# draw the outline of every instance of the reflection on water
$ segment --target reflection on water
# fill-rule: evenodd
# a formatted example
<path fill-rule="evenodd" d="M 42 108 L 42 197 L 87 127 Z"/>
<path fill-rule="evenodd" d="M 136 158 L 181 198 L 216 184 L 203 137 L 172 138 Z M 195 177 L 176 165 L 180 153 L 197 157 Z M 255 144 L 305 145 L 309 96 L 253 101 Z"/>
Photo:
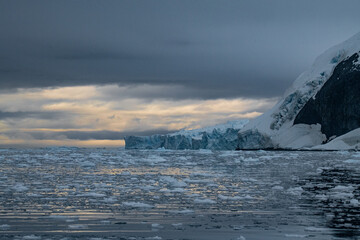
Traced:
<path fill-rule="evenodd" d="M 211 239 L 297 239 L 301 238 L 318 239 L 356 239 L 359 235 L 360 222 L 359 209 L 359 176 L 360 154 L 348 152 L 288 152 L 242 151 L 236 152 L 222 151 L 218 152 L 204 151 L 135 151 L 96 149 L 56 148 L 52 149 L 18 150 L 12 149 L 0 151 L 0 239 Z"/>
<path fill-rule="evenodd" d="M 360 173 L 357 165 L 353 166 L 348 166 L 341 165 L 333 167 L 326 167 L 318 169 L 318 174 L 314 174 L 311 178 L 307 179 L 306 184 L 302 187 L 306 190 L 303 198 L 308 200 L 313 208 L 321 214 L 323 215 L 327 222 L 327 226 L 335 230 L 334 232 L 335 236 L 342 237 L 346 237 L 356 239 L 357 236 L 360 236 L 360 207 L 359 203 L 360 191 Z"/>

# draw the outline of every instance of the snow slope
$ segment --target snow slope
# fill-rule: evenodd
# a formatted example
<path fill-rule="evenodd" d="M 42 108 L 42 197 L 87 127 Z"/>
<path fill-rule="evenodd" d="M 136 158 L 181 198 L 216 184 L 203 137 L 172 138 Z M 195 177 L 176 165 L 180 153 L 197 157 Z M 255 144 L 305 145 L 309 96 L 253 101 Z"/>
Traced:
<path fill-rule="evenodd" d="M 313 147 L 313 149 L 320 150 L 349 150 L 353 149 L 356 150 L 360 150 L 360 128 L 358 128 L 348 133 L 338 137 L 327 143 L 323 145 Z"/>
<path fill-rule="evenodd" d="M 321 126 L 317 125 L 311 125 L 301 124 L 293 125 L 295 117 L 308 101 L 315 96 L 332 74 L 336 66 L 342 61 L 348 58 L 355 53 L 360 51 L 360 32 L 344 42 L 333 47 L 326 51 L 317 58 L 311 68 L 303 73 L 296 79 L 291 88 L 287 90 L 284 96 L 272 109 L 255 119 L 249 122 L 244 128 L 239 131 L 239 148 L 289 148 L 294 149 L 311 147 L 322 144 L 326 140 L 326 136 L 321 133 Z M 243 138 L 248 138 L 255 130 L 259 138 L 252 138 L 253 143 L 242 141 Z M 259 147 L 257 140 L 261 138 L 263 141 L 264 137 L 267 141 Z"/>

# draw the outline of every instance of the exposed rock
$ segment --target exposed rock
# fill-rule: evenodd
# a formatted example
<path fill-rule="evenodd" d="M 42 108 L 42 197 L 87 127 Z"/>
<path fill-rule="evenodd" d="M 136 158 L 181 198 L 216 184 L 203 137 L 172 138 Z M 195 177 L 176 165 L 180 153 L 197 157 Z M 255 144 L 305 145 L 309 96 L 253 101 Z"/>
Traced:
<path fill-rule="evenodd" d="M 326 82 L 322 88 L 317 93 L 314 98 L 311 98 L 300 111 L 294 120 L 294 124 L 304 123 L 305 124 L 321 124 L 321 131 L 329 138 L 333 136 L 339 136 L 360 127 L 360 75 L 359 54 L 355 53 L 350 57 L 344 60 L 337 65 L 331 77 Z"/>

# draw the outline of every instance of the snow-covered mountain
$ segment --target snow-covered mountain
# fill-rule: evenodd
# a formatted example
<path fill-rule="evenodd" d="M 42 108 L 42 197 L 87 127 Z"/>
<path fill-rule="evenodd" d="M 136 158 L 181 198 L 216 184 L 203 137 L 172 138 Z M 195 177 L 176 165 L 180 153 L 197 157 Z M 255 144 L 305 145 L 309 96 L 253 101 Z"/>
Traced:
<path fill-rule="evenodd" d="M 125 137 L 125 149 L 156 149 L 161 148 L 178 150 L 183 149 L 201 149 L 224 150 L 233 150 L 237 147 L 238 131 L 248 123 L 248 120 L 238 120 L 236 121 L 230 121 L 224 124 L 220 124 L 213 126 L 198 129 L 188 130 L 183 130 L 173 133 L 165 135 L 139 136 L 129 136 Z"/>
<path fill-rule="evenodd" d="M 343 135 L 360 127 L 360 63 L 359 59 L 360 43 L 360 32 L 344 42 L 331 48 L 318 57 L 312 67 L 298 77 L 291 88 L 285 93 L 284 97 L 270 110 L 252 121 L 239 131 L 238 148 L 244 149 L 279 148 L 300 149 L 304 148 L 325 149 L 351 149 L 359 147 L 360 137 L 358 130 L 347 136 Z"/>

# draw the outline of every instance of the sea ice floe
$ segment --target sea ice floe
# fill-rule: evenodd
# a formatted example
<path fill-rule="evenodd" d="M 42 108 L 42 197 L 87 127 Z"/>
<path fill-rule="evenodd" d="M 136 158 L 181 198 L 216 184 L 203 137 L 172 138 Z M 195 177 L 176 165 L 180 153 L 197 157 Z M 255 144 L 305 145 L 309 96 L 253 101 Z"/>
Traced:
<path fill-rule="evenodd" d="M 71 224 L 73 225 L 68 225 L 68 228 L 71 229 L 87 229 L 88 227 L 88 225 L 82 224 Z"/>
<path fill-rule="evenodd" d="M 214 204 L 217 203 L 213 200 L 209 199 L 204 199 L 196 198 L 195 200 L 194 198 L 194 203 L 199 204 Z"/>
<path fill-rule="evenodd" d="M 287 191 L 286 191 L 288 194 L 296 196 L 300 196 L 304 190 L 303 189 L 302 187 L 295 187 L 287 189 Z"/>
<path fill-rule="evenodd" d="M 28 186 L 27 188 L 24 184 L 20 183 L 18 183 L 16 184 L 11 188 L 17 192 L 23 192 L 28 190 Z"/>
<path fill-rule="evenodd" d="M 281 186 L 277 185 L 278 186 L 273 186 L 272 189 L 274 190 L 281 191 L 285 189 Z"/>
<path fill-rule="evenodd" d="M 285 237 L 292 238 L 306 238 L 310 235 L 293 234 L 285 234 Z"/>
<path fill-rule="evenodd" d="M 169 176 L 161 176 L 160 179 L 160 181 L 165 183 L 173 187 L 185 187 L 188 185 L 185 182 L 181 181 L 178 180 L 173 177 Z"/>
<path fill-rule="evenodd" d="M 33 235 L 29 235 L 23 236 L 23 238 L 21 239 L 26 240 L 41 240 L 41 236 L 37 236 L 32 234 Z"/>
<path fill-rule="evenodd" d="M 9 230 L 10 229 L 10 225 L 6 224 L 2 224 L 1 226 L 0 224 L 0 230 L 4 230 L 2 231 Z"/>
<path fill-rule="evenodd" d="M 123 205 L 128 207 L 139 208 L 153 208 L 154 206 L 149 204 L 138 202 L 123 202 Z"/>

